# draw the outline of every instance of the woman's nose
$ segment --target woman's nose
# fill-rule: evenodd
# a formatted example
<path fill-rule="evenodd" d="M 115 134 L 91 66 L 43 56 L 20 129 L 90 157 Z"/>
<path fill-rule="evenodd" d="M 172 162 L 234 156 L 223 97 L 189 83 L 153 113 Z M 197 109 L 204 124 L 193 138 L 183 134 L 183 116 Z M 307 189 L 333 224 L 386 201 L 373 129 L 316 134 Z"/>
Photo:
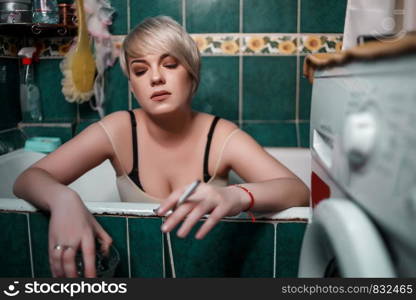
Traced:
<path fill-rule="evenodd" d="M 160 70 L 156 69 L 152 71 L 151 84 L 153 86 L 160 84 L 166 83 L 165 82 L 164 77 Z"/>

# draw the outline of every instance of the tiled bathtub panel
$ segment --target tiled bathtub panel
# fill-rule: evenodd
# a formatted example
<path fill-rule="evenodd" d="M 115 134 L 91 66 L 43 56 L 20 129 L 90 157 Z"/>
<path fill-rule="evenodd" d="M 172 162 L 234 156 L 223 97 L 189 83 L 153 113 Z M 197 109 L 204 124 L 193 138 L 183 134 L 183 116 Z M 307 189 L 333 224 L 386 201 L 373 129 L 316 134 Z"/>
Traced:
<path fill-rule="evenodd" d="M 196 240 L 194 237 L 199 227 L 193 229 L 189 234 L 187 238 L 183 239 L 176 236 L 176 229 L 171 235 L 173 256 L 175 269 L 177 277 L 273 277 L 273 243 L 274 229 L 272 224 L 262 223 L 258 223 L 254 224 L 246 222 L 226 222 L 222 221 L 202 240 Z M 167 245 L 165 243 L 165 255 L 168 255 Z"/>
<path fill-rule="evenodd" d="M 300 252 L 304 233 L 307 223 L 278 223 L 276 231 L 276 277 L 298 277 L 298 269 Z"/>
<path fill-rule="evenodd" d="M 131 10 L 130 8 L 131 20 L 130 28 L 134 28 L 137 24 L 141 22 L 146 18 L 160 15 L 164 15 L 169 16 L 175 20 L 180 24 L 182 24 L 182 0 L 143 0 L 139 1 L 130 1 Z"/>
<path fill-rule="evenodd" d="M 201 81 L 197 93 L 193 99 L 192 106 L 196 110 L 216 115 L 229 120 L 238 120 L 238 79 L 239 65 L 237 57 L 202 57 Z"/>
<path fill-rule="evenodd" d="M 25 214 L 17 213 L 0 213 L 0 226 L 2 233 L 0 236 L 0 277 L 32 277 L 31 270 L 29 246 L 29 238 L 28 233 L 27 218 Z"/>
<path fill-rule="evenodd" d="M 127 232 L 126 219 L 125 217 L 105 216 L 96 216 L 97 220 L 106 232 L 110 235 L 113 240 L 113 245 L 118 251 L 120 255 L 120 262 L 115 272 L 114 277 L 128 277 L 128 261 L 127 238 Z"/>
<path fill-rule="evenodd" d="M 131 277 L 162 278 L 163 276 L 163 258 L 162 235 L 160 228 L 162 223 L 161 218 L 138 218 L 128 217 L 129 227 L 130 255 L 131 273 Z"/>
<path fill-rule="evenodd" d="M 29 219 L 31 231 L 31 238 L 32 248 L 34 267 L 34 277 L 52 277 L 50 269 L 49 261 L 48 248 L 48 238 L 49 216 L 41 213 L 29 213 Z"/>

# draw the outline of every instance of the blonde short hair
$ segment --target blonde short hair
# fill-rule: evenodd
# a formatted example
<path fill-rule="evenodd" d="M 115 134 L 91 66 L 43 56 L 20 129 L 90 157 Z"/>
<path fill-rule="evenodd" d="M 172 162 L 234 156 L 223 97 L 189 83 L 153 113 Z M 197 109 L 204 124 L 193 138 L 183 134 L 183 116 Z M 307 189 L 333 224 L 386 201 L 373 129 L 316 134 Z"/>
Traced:
<path fill-rule="evenodd" d="M 120 65 L 125 75 L 129 78 L 129 74 L 128 57 L 138 57 L 151 54 L 167 53 L 177 59 L 185 68 L 191 76 L 193 85 L 192 92 L 195 93 L 199 84 L 200 76 L 200 54 L 196 44 L 187 32 L 175 21 L 171 18 L 166 16 L 159 16 L 146 19 L 138 25 L 127 35 L 122 44 L 120 55 Z"/>

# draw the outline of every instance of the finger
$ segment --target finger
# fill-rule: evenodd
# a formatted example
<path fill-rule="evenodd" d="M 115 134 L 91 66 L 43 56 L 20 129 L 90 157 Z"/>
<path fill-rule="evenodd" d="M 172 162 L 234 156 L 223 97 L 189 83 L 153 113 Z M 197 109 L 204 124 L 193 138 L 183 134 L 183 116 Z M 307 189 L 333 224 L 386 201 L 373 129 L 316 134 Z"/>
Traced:
<path fill-rule="evenodd" d="M 96 277 L 95 256 L 95 250 L 96 252 L 94 238 L 92 235 L 87 235 L 82 239 L 81 246 L 83 255 L 84 269 L 84 277 L 89 278 L 91 278 Z"/>
<path fill-rule="evenodd" d="M 195 204 L 187 203 L 185 203 L 177 208 L 166 220 L 162 226 L 162 231 L 166 232 L 170 232 L 172 230 L 185 218 L 187 214 L 191 211 Z"/>
<path fill-rule="evenodd" d="M 103 254 L 107 256 L 109 253 L 109 249 L 113 241 L 111 237 L 108 234 L 96 220 L 94 224 L 94 230 L 95 228 L 96 235 L 101 247 L 101 249 L 100 249 Z"/>
<path fill-rule="evenodd" d="M 71 246 L 67 248 L 62 250 L 62 257 L 61 255 L 63 269 L 64 271 L 65 277 L 73 278 L 78 277 L 75 260 L 75 256 L 78 246 Z"/>
<path fill-rule="evenodd" d="M 226 215 L 226 211 L 222 206 L 218 206 L 217 208 L 213 210 L 213 211 L 198 231 L 195 236 L 196 239 L 203 239 L 208 232 Z"/>
<path fill-rule="evenodd" d="M 62 250 L 55 249 L 56 242 L 52 242 L 52 239 L 50 239 L 49 248 L 49 261 L 52 274 L 55 277 L 63 277 L 64 273 L 61 261 Z"/>
<path fill-rule="evenodd" d="M 184 238 L 188 235 L 191 230 L 200 219 L 207 213 L 212 210 L 212 208 L 213 204 L 205 202 L 201 202 L 200 204 L 193 208 L 191 212 L 189 213 L 184 222 L 180 228 L 177 233 L 177 236 Z"/>
<path fill-rule="evenodd" d="M 186 187 L 183 187 L 183 188 L 176 190 L 169 195 L 167 199 L 163 202 L 157 211 L 157 214 L 160 216 L 164 216 L 169 210 L 173 210 L 174 209 L 179 198 L 181 194 L 185 191 Z"/>

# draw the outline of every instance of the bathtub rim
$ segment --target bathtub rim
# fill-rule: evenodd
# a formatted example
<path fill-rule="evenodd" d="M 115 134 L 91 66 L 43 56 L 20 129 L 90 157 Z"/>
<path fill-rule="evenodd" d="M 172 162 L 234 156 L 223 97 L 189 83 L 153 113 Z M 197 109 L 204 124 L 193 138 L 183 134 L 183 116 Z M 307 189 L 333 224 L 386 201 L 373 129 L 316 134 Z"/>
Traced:
<path fill-rule="evenodd" d="M 102 215 L 121 216 L 125 217 L 129 216 L 144 217 L 159 217 L 152 211 L 159 206 L 159 204 L 147 203 L 115 202 L 84 202 L 88 210 L 95 215 Z M 265 221 L 291 221 L 308 222 L 311 218 L 312 212 L 310 207 L 294 207 L 272 214 L 255 214 L 257 219 Z M 11 212 L 30 213 L 39 212 L 42 211 L 23 199 L 9 198 L 2 198 L 0 201 L 0 212 Z M 251 220 L 251 217 L 246 213 L 242 213 L 238 215 L 230 217 L 225 217 L 221 220 Z"/>

